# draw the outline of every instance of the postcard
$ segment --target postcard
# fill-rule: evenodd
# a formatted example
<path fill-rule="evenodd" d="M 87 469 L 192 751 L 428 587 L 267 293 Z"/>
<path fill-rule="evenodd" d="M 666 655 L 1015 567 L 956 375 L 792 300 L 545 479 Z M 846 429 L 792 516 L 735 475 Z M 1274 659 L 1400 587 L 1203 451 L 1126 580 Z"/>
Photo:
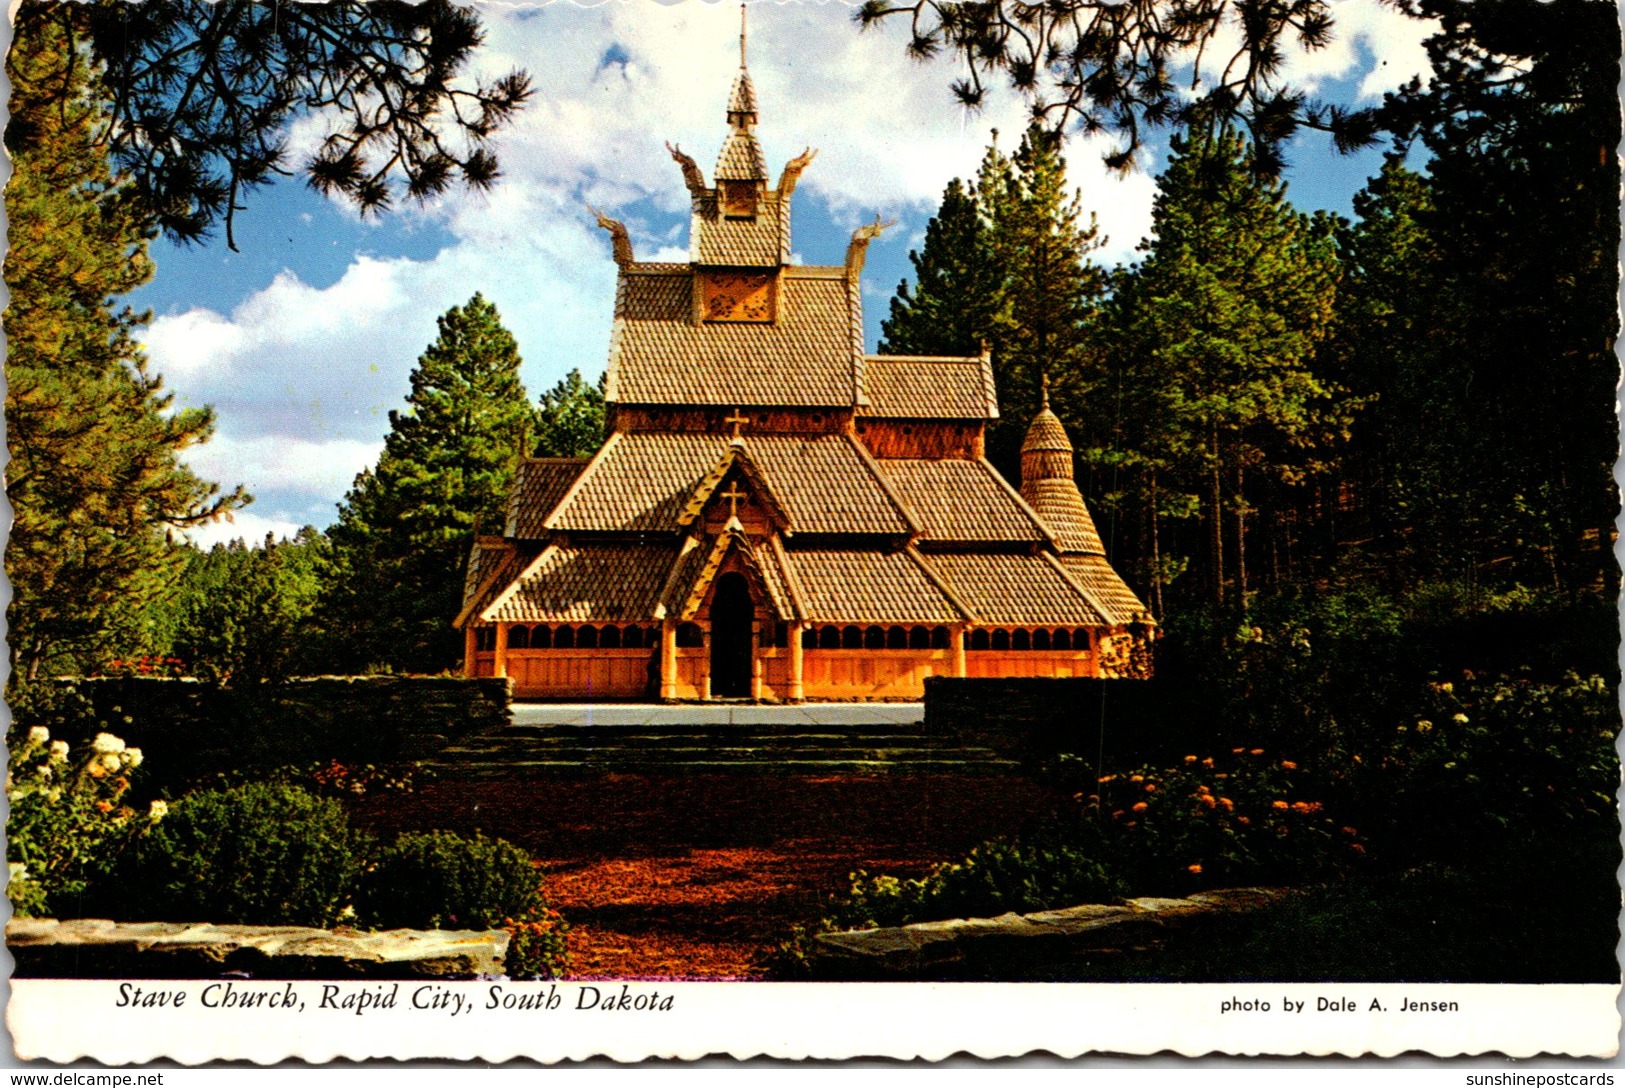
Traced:
<path fill-rule="evenodd" d="M 464 4 L 27 3 L 12 14 L 7 353 L 9 1031 L 19 1059 L 54 1062 L 946 1057 L 1097 1054 L 1610 1057 L 1620 1036 L 1617 485 L 1618 12 L 1612 5 L 1311 2 L 1247 17 L 1225 4 Z"/>

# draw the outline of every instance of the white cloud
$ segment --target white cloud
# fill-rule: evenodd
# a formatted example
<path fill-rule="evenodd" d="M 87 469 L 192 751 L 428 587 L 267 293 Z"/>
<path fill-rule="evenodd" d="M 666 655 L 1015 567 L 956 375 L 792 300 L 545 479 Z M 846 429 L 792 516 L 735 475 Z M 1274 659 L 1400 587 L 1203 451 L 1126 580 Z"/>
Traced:
<path fill-rule="evenodd" d="M 262 543 L 268 534 L 282 540 L 295 536 L 302 526 L 279 518 L 268 518 L 247 509 L 230 515 L 231 520 L 223 520 L 184 531 L 183 535 L 198 547 L 207 549 L 217 544 L 224 544 L 239 539 L 252 546 Z"/>
<path fill-rule="evenodd" d="M 210 403 L 218 409 L 218 439 L 191 455 L 191 463 L 212 480 L 244 484 L 259 496 L 254 525 L 325 524 L 354 474 L 374 456 L 387 429 L 387 412 L 401 406 L 414 360 L 435 335 L 434 318 L 478 290 L 497 305 L 525 356 L 524 379 L 535 396 L 574 366 L 595 374 L 606 357 L 614 280 L 608 245 L 583 206 L 588 201 L 626 219 L 641 257 L 682 260 L 687 245 L 686 194 L 662 141 L 681 144 L 709 175 L 723 134 L 723 103 L 737 66 L 737 8 L 730 4 L 482 7 L 489 35 L 478 64 L 486 76 L 526 67 L 536 83 L 536 97 L 496 141 L 505 176 L 488 193 L 451 192 L 426 207 L 398 209 L 370 239 L 378 256 L 357 255 L 337 281 L 319 288 L 286 270 L 225 314 L 199 309 L 157 318 L 144 337 L 155 366 L 190 403 Z M 879 213 L 902 221 L 882 244 L 904 248 L 922 229 L 949 178 L 973 176 L 992 126 L 1012 150 L 1025 123 L 1024 105 L 1012 94 L 993 94 L 982 114 L 967 116 L 948 93 L 953 61 L 913 64 L 904 55 L 906 28 L 894 20 L 860 34 L 845 4 L 756 5 L 751 10 L 751 69 L 762 112 L 760 135 L 773 172 L 809 144 L 821 150 L 798 190 L 798 208 L 822 201 L 837 222 L 853 226 Z M 1398 84 L 1414 69 L 1420 35 L 1412 22 L 1368 0 L 1338 5 L 1340 44 L 1293 69 L 1303 79 L 1347 78 L 1377 50 L 1388 62 L 1362 74 L 1362 88 Z M 1099 161 L 1102 145 L 1074 139 L 1068 147 L 1071 177 L 1111 242 L 1097 259 L 1120 261 L 1149 230 L 1154 181 L 1144 173 L 1110 176 Z M 390 238 L 427 221 L 455 239 L 429 260 L 388 256 Z M 840 250 L 799 235 L 796 247 L 815 263 L 839 261 Z M 307 121 L 289 139 L 295 148 L 312 146 L 321 128 Z"/>

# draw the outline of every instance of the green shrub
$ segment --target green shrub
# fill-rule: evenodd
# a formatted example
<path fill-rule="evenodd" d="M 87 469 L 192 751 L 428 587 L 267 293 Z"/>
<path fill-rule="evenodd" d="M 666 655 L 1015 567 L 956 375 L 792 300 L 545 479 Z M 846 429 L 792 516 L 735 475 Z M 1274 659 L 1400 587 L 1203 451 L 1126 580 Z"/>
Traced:
<path fill-rule="evenodd" d="M 506 964 L 510 978 L 556 978 L 565 963 L 565 924 L 557 912 L 548 908 L 541 892 L 541 873 L 528 853 L 513 843 L 476 834 L 471 839 L 447 830 L 404 834 L 380 854 L 358 888 L 357 912 L 365 924 L 382 928 L 508 929 L 510 941 Z"/>
<path fill-rule="evenodd" d="M 292 787 L 255 782 L 238 788 L 193 793 L 171 805 L 167 817 L 133 840 L 101 891 L 111 916 L 133 919 L 329 927 L 345 916 L 370 843 L 368 835 L 351 829 L 341 804 Z"/>
<path fill-rule="evenodd" d="M 995 841 L 981 845 L 959 862 L 940 865 L 924 878 L 908 880 L 855 872 L 848 895 L 838 903 L 825 928 L 853 929 L 964 917 L 988 917 L 1010 912 L 1022 913 L 1118 899 L 1125 893 L 1123 883 L 1104 865 L 1078 848 L 1062 843 L 1028 843 Z"/>
<path fill-rule="evenodd" d="M 487 838 L 477 833 L 472 839 L 447 830 L 404 834 L 379 854 L 370 871 L 363 878 L 358 891 L 357 912 L 364 924 L 381 928 L 439 928 L 484 929 L 501 927 L 506 919 L 528 918 L 542 906 L 541 876 L 527 852 L 505 840 Z"/>

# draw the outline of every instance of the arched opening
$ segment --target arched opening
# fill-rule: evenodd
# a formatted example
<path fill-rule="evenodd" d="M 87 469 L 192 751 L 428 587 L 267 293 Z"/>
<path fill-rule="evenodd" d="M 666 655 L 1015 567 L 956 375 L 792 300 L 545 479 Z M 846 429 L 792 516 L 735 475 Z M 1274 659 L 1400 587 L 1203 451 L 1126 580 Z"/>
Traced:
<path fill-rule="evenodd" d="M 575 629 L 566 625 L 558 628 L 555 637 L 554 643 L 556 648 L 565 649 L 575 648 Z"/>
<path fill-rule="evenodd" d="M 1053 647 L 1057 650 L 1071 650 L 1071 644 L 1070 632 L 1066 629 L 1058 629 L 1054 632 L 1053 639 Z"/>
<path fill-rule="evenodd" d="M 516 625 L 510 629 L 508 645 L 510 649 L 526 649 L 530 647 L 529 628 L 523 625 Z"/>
<path fill-rule="evenodd" d="M 820 629 L 818 637 L 818 644 L 820 649 L 839 649 L 841 644 L 841 634 L 838 628 L 831 626 L 825 626 Z"/>
<path fill-rule="evenodd" d="M 888 629 L 886 636 L 886 648 L 891 649 L 906 649 L 908 644 L 908 634 L 902 626 L 893 626 Z"/>
<path fill-rule="evenodd" d="M 729 572 L 718 578 L 710 610 L 712 636 L 710 660 L 710 687 L 712 696 L 727 698 L 749 697 L 751 676 L 754 609 L 748 584 L 743 576 L 736 572 Z"/>
<path fill-rule="evenodd" d="M 871 626 L 864 632 L 864 647 L 868 649 L 884 649 L 886 644 L 886 635 L 884 629 L 877 626 Z"/>
<path fill-rule="evenodd" d="M 991 649 L 998 651 L 1006 651 L 1010 649 L 1010 632 L 1001 628 L 993 632 L 991 638 Z"/>
<path fill-rule="evenodd" d="M 932 649 L 948 650 L 950 646 L 950 633 L 947 627 L 938 626 L 932 629 L 930 643 Z"/>
<path fill-rule="evenodd" d="M 975 650 L 988 650 L 990 647 L 990 639 L 989 632 L 983 629 L 977 629 L 970 634 L 970 649 Z"/>
<path fill-rule="evenodd" d="M 578 629 L 577 638 L 577 648 L 598 648 L 599 642 L 599 632 L 597 628 L 588 625 L 584 625 Z"/>
<path fill-rule="evenodd" d="M 862 648 L 862 632 L 857 626 L 846 626 L 842 632 L 842 647 L 848 649 L 857 649 Z"/>
<path fill-rule="evenodd" d="M 622 642 L 623 648 L 636 649 L 644 647 L 643 628 L 636 626 L 629 626 L 624 631 Z"/>
<path fill-rule="evenodd" d="M 1076 628 L 1073 633 L 1073 648 L 1080 651 L 1087 650 L 1090 645 L 1089 631 L 1085 628 Z"/>
<path fill-rule="evenodd" d="M 909 649 L 930 649 L 931 637 L 931 632 L 926 628 L 916 626 L 909 631 Z"/>
<path fill-rule="evenodd" d="M 1051 647 L 1050 631 L 1043 629 L 1038 629 L 1032 633 L 1032 648 L 1036 651 L 1048 651 Z"/>
<path fill-rule="evenodd" d="M 546 625 L 538 625 L 531 631 L 531 648 L 545 649 L 552 648 L 552 628 Z"/>
<path fill-rule="evenodd" d="M 496 632 L 494 627 L 477 627 L 475 631 L 475 646 L 476 652 L 492 652 L 495 648 Z"/>
<path fill-rule="evenodd" d="M 622 641 L 621 631 L 619 627 L 612 625 L 607 625 L 600 632 L 600 647 L 609 649 L 620 648 Z"/>
<path fill-rule="evenodd" d="M 1017 629 L 1011 635 L 1011 644 L 1010 649 L 1018 651 L 1026 651 L 1031 649 L 1031 640 L 1029 632 L 1024 629 Z"/>

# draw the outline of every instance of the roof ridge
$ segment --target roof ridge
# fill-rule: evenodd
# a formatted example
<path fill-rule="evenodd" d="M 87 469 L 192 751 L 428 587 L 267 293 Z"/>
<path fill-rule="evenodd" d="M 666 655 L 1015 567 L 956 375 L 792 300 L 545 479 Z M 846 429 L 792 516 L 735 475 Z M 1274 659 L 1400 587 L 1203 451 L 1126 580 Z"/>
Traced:
<path fill-rule="evenodd" d="M 593 474 L 595 468 L 603 462 L 610 450 L 619 444 L 624 432 L 617 430 L 610 434 L 596 453 L 591 457 L 568 489 L 544 520 L 541 527 L 545 530 L 552 530 L 555 526 L 559 515 L 575 498 L 583 488 L 586 480 Z"/>
<path fill-rule="evenodd" d="M 841 437 L 845 438 L 857 452 L 860 461 L 874 479 L 885 497 L 891 502 L 909 530 L 911 539 L 918 537 L 924 533 L 923 524 L 908 504 L 904 502 L 891 483 L 885 476 L 878 463 L 867 448 L 852 435 L 843 433 Z"/>
<path fill-rule="evenodd" d="M 1022 510 L 1035 524 L 1051 547 L 1059 551 L 1061 547 L 1061 543 L 1053 530 L 1010 482 L 984 456 L 974 460 L 1019 504 Z"/>
<path fill-rule="evenodd" d="M 1098 615 L 1102 623 L 1110 624 L 1109 613 L 1096 595 L 1075 578 L 1059 561 L 1056 556 L 1048 552 L 1039 553 L 1068 585 L 1078 592 Z"/>
<path fill-rule="evenodd" d="M 903 549 L 909 557 L 919 568 L 925 576 L 948 600 L 962 615 L 965 621 L 972 623 L 978 622 L 977 615 L 961 597 L 943 575 L 932 567 L 916 546 L 912 542 Z"/>

